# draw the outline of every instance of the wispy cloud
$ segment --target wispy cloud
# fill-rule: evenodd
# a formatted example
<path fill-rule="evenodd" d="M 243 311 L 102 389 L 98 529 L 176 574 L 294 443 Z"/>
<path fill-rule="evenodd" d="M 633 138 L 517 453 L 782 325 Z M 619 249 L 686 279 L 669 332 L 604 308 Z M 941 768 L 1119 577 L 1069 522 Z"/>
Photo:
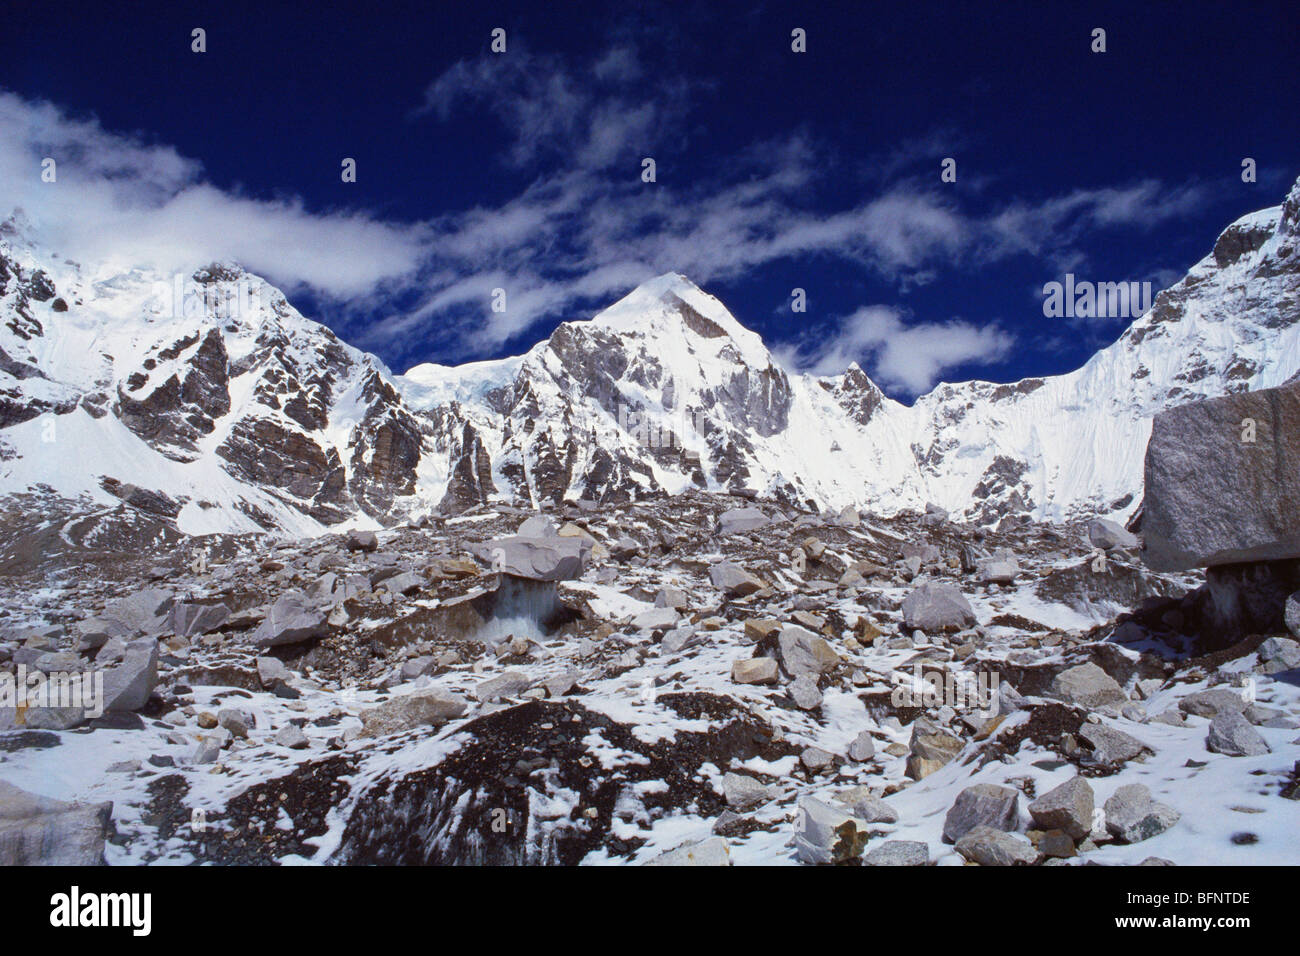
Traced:
<path fill-rule="evenodd" d="M 190 269 L 215 259 L 234 259 L 291 290 L 305 286 L 331 297 L 350 298 L 372 293 L 377 285 L 415 275 L 428 234 L 424 226 L 394 224 L 360 211 L 310 212 L 299 198 L 260 200 L 217 188 L 205 179 L 202 165 L 168 146 L 150 143 L 142 136 L 108 132 L 93 118 L 76 117 L 49 103 L 31 101 L 0 91 L 0 183 L 4 183 L 3 213 L 22 208 L 51 247 L 77 260 L 109 267 L 152 267 L 166 271 Z M 41 182 L 41 161 L 47 157 L 56 159 L 57 181 Z"/>
<path fill-rule="evenodd" d="M 838 374 L 856 361 L 884 388 L 898 388 L 914 396 L 931 389 L 948 371 L 970 363 L 995 364 L 1008 358 L 1015 344 L 1014 336 L 996 324 L 976 325 L 956 318 L 938 322 L 917 322 L 903 310 L 891 306 L 875 305 L 862 307 L 838 321 L 830 335 L 822 334 L 814 341 L 790 345 L 777 350 L 778 359 L 789 369 L 820 375 Z"/>

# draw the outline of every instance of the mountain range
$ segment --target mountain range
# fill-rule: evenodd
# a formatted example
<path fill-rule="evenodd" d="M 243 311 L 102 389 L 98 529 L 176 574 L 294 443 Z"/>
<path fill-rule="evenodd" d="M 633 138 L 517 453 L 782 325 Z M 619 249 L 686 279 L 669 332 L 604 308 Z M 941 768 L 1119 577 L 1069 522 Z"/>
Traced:
<path fill-rule="evenodd" d="M 1300 370 L 1300 182 L 1280 205 L 1245 216 L 1225 228 L 1209 253 L 1110 344 L 1073 373 L 1004 383 L 942 384 L 907 405 L 888 397 L 856 363 L 837 376 L 793 374 L 718 300 L 678 273 L 655 277 L 591 318 L 565 322 L 522 356 L 453 367 L 423 363 L 401 375 L 298 312 L 270 283 L 230 263 L 203 265 L 184 281 L 143 269 L 114 273 L 70 261 L 43 247 L 20 211 L 0 225 L 0 528 L 0 565 L 23 549 L 133 548 L 190 535 L 265 531 L 292 537 L 456 515 L 491 503 L 538 509 L 568 501 L 584 507 L 670 495 L 692 488 L 740 493 L 813 510 L 855 508 L 885 515 L 935 505 L 969 521 L 991 525 L 1012 516 L 1058 522 L 1090 514 L 1128 518 L 1141 506 L 1143 457 L 1154 413 L 1173 404 L 1280 384 Z"/>

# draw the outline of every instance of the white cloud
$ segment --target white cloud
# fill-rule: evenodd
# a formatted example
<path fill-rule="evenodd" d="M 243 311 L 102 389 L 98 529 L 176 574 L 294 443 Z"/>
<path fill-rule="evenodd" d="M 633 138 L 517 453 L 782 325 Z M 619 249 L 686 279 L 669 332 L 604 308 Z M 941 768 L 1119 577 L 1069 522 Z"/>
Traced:
<path fill-rule="evenodd" d="M 0 183 L 6 184 L 0 212 L 22 207 L 46 245 L 75 260 L 110 267 L 145 266 L 167 271 L 189 270 L 218 258 L 233 260 L 291 290 L 305 285 L 328 296 L 347 298 L 372 293 L 377 285 L 412 275 L 420 263 L 426 239 L 424 227 L 387 223 L 363 212 L 311 212 L 297 199 L 259 200 L 216 188 L 205 180 L 201 164 L 166 146 L 147 143 L 142 137 L 106 131 L 95 119 L 74 117 L 55 106 L 0 92 Z M 56 182 L 41 182 L 41 160 L 47 156 L 57 161 Z"/>
<path fill-rule="evenodd" d="M 808 349 L 786 348 L 778 356 L 787 367 L 822 375 L 838 374 L 854 362 L 864 367 L 872 378 L 884 388 L 898 387 L 914 396 L 927 391 L 950 370 L 969 363 L 994 364 L 1008 357 L 1015 343 L 1012 335 L 995 324 L 980 326 L 957 319 L 940 322 L 907 323 L 904 311 L 888 306 L 863 306 L 840 321 L 836 332 L 821 338 Z"/>

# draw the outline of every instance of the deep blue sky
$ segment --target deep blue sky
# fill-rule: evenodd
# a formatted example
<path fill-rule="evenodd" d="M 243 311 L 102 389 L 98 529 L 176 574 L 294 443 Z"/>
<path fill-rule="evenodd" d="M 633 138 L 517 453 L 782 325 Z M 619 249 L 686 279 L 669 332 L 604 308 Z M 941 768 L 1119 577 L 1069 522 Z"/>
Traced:
<path fill-rule="evenodd" d="M 1040 288 L 1069 270 L 1096 281 L 1171 280 L 1208 251 L 1220 229 L 1242 213 L 1278 203 L 1300 171 L 1300 4 L 1285 3 L 1013 4 L 644 4 L 529 3 L 313 5 L 198 3 L 80 7 L 48 2 L 8 11 L 0 38 L 0 87 L 26 103 L 49 102 L 64 122 L 92 121 L 97 142 L 127 136 L 131 151 L 164 146 L 194 163 L 173 180 L 134 155 L 101 175 L 160 190 L 131 202 L 162 209 L 176 192 L 196 188 L 232 216 L 214 240 L 196 224 L 193 235 L 287 287 L 294 304 L 401 371 L 420 360 L 457 361 L 520 353 L 564 320 L 586 317 L 645 277 L 672 269 L 696 279 L 786 358 L 825 372 L 854 357 L 901 398 L 937 377 L 1006 379 L 1070 370 L 1118 335 L 1124 321 L 1044 319 Z M 280 239 L 243 240 L 244 220 L 267 208 L 293 222 Z M 295 263 L 325 248 L 338 263 L 338 279 Z M 33 205 L 29 184 L 3 184 L 4 205 Z M 507 289 L 508 317 L 489 313 L 489 288 Z M 1259 162 L 1259 183 L 1242 184 L 1239 163 L 1248 155 Z M 487 51 L 494 26 L 509 31 L 505 55 Z M 942 157 L 958 160 L 958 183 L 939 182 Z M 658 183 L 640 183 L 641 157 L 656 158 Z M 343 156 L 358 160 L 358 182 L 339 181 Z M 789 312 L 791 288 L 807 290 L 808 312 Z M 791 28 L 807 29 L 808 53 L 790 51 Z M 1089 51 L 1091 28 L 1107 30 L 1107 53 Z M 190 30 L 207 29 L 207 53 L 190 52 Z"/>

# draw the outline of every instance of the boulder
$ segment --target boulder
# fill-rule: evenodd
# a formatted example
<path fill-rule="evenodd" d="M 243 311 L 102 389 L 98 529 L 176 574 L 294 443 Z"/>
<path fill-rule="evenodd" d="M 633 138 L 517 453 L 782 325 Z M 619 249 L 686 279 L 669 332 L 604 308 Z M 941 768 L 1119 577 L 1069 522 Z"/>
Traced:
<path fill-rule="evenodd" d="M 471 551 L 490 564 L 494 571 L 536 581 L 559 581 L 579 578 L 584 572 L 592 551 L 592 543 L 581 537 L 555 535 L 550 537 L 507 537 L 469 546 Z"/>
<path fill-rule="evenodd" d="M 766 588 L 766 583 L 733 563 L 724 561 L 714 565 L 710 570 L 710 582 L 729 598 L 744 597 Z"/>
<path fill-rule="evenodd" d="M 224 623 L 231 613 L 229 607 L 223 603 L 208 605 L 180 602 L 175 602 L 169 613 L 166 629 L 177 635 L 188 637 L 205 634 L 217 629 Z"/>
<path fill-rule="evenodd" d="M 1240 711 L 1220 711 L 1211 721 L 1206 738 L 1207 749 L 1213 752 L 1231 756 L 1254 756 L 1270 753 L 1271 749 L 1265 740 Z"/>
<path fill-rule="evenodd" d="M 280 596 L 274 603 L 260 625 L 253 633 L 250 639 L 254 646 L 262 649 L 282 645 L 296 643 L 323 636 L 326 631 L 326 616 L 316 609 L 306 594 L 300 591 L 290 591 Z"/>
<path fill-rule="evenodd" d="M 507 671 L 502 674 L 484 681 L 475 686 L 472 691 L 477 700 L 484 702 L 490 702 L 505 697 L 516 697 L 535 683 L 530 676 L 521 671 Z"/>
<path fill-rule="evenodd" d="M 126 597 L 108 601 L 101 617 L 118 622 L 132 631 L 152 635 L 164 632 L 168 624 L 168 617 L 175 599 L 171 593 L 157 588 L 147 588 L 133 593 Z"/>
<path fill-rule="evenodd" d="M 645 866 L 727 866 L 731 865 L 727 841 L 721 837 L 711 837 L 701 840 L 687 843 L 646 862 Z"/>
<path fill-rule="evenodd" d="M 978 826 L 963 835 L 956 843 L 955 849 L 966 860 L 984 866 L 1032 865 L 1037 859 L 1038 854 L 1031 844 L 1022 838 L 989 826 Z"/>
<path fill-rule="evenodd" d="M 882 823 L 893 824 L 898 822 L 899 818 L 897 811 L 889 804 L 866 787 L 859 786 L 838 794 L 835 799 L 851 808 L 854 815 L 868 823 Z"/>
<path fill-rule="evenodd" d="M 725 511 L 718 516 L 718 533 L 725 535 L 752 531 L 763 528 L 771 524 L 771 519 L 758 507 L 746 507 Z"/>
<path fill-rule="evenodd" d="M 800 675 L 793 680 L 787 689 L 796 706 L 802 710 L 814 710 L 822 705 L 822 694 L 814 677 L 806 673 Z"/>
<path fill-rule="evenodd" d="M 977 578 L 982 583 L 1008 584 L 1013 583 L 1020 570 L 1017 559 L 1013 556 L 997 556 L 980 559 L 977 563 Z"/>
<path fill-rule="evenodd" d="M 1004 831 L 1013 831 L 1019 827 L 1019 790 L 992 784 L 977 784 L 966 788 L 960 793 L 946 816 L 942 833 L 945 842 L 954 843 L 967 833 L 977 827 L 990 827 Z"/>
<path fill-rule="evenodd" d="M 158 682 L 158 641 L 151 637 L 127 642 L 123 662 L 104 670 L 103 704 L 105 712 L 137 711 L 147 703 Z"/>
<path fill-rule="evenodd" d="M 781 630 L 777 642 L 782 665 L 787 673 L 794 678 L 804 674 L 816 676 L 836 666 L 839 662 L 839 656 L 823 638 L 797 625 L 788 625 Z"/>
<path fill-rule="evenodd" d="M 362 735 L 371 737 L 388 735 L 423 726 L 439 726 L 462 715 L 467 707 L 465 701 L 445 691 L 435 688 L 426 688 L 390 700 L 361 712 Z"/>
<path fill-rule="evenodd" d="M 1087 779 L 1081 776 L 1076 776 L 1040 796 L 1029 804 L 1028 810 L 1036 826 L 1043 830 L 1060 829 L 1075 840 L 1081 840 L 1091 832 L 1095 806 L 1095 794 Z"/>
<path fill-rule="evenodd" d="M 875 755 L 875 747 L 874 740 L 868 731 L 861 731 L 849 746 L 848 755 L 851 760 L 858 762 L 863 762 L 873 759 Z"/>
<path fill-rule="evenodd" d="M 729 772 L 724 774 L 722 782 L 724 797 L 729 807 L 738 810 L 747 810 L 766 802 L 771 799 L 773 794 L 769 787 L 752 777 Z"/>
<path fill-rule="evenodd" d="M 1128 699 L 1122 687 L 1095 663 L 1090 661 L 1062 671 L 1054 678 L 1044 695 L 1072 704 L 1090 709 L 1126 703 Z"/>
<path fill-rule="evenodd" d="M 922 718 L 914 722 L 905 772 L 908 777 L 914 780 L 920 780 L 941 768 L 952 760 L 963 749 L 963 742 L 959 739 L 935 728 Z"/>
<path fill-rule="evenodd" d="M 731 677 L 734 682 L 741 684 L 773 684 L 777 682 L 779 674 L 779 668 L 776 660 L 768 657 L 759 657 L 735 661 L 732 666 Z"/>
<path fill-rule="evenodd" d="M 799 800 L 795 839 L 797 856 L 802 862 L 816 864 L 842 862 L 860 857 L 869 837 L 868 824 L 841 807 L 837 807 L 810 796 L 804 796 Z"/>
<path fill-rule="evenodd" d="M 1187 695 L 1179 703 L 1179 708 L 1183 713 L 1208 718 L 1212 718 L 1221 713 L 1230 712 L 1242 712 L 1248 704 L 1242 692 L 1221 688 L 1212 688 Z"/>
<path fill-rule="evenodd" d="M 1137 548 L 1140 542 L 1136 536 L 1115 522 L 1106 519 L 1098 518 L 1091 521 L 1088 526 L 1088 532 L 1089 540 L 1093 547 L 1106 551 L 1117 550 L 1129 550 Z"/>
<path fill-rule="evenodd" d="M 902 609 L 904 624 L 908 629 L 924 631 L 928 634 L 961 630 L 976 624 L 976 616 L 968 601 L 955 586 L 942 582 L 927 582 L 913 590 L 903 602 Z"/>
<path fill-rule="evenodd" d="M 894 840 L 884 842 L 876 846 L 866 854 L 863 863 L 869 866 L 924 866 L 929 864 L 929 853 L 927 843 L 916 841 Z"/>
<path fill-rule="evenodd" d="M 98 866 L 104 864 L 104 845 L 111 828 L 112 802 L 78 805 L 31 793 L 0 779 L 0 866 L 52 865 L 57 866 Z"/>
<path fill-rule="evenodd" d="M 1163 833 L 1178 822 L 1180 814 L 1172 808 L 1154 801 L 1147 787 L 1141 784 L 1130 784 L 1119 787 L 1104 804 L 1105 824 L 1108 831 L 1117 838 L 1127 843 L 1137 843 Z"/>
<path fill-rule="evenodd" d="M 1273 637 L 1264 641 L 1257 650 L 1257 655 L 1265 674 L 1275 674 L 1294 669 L 1300 669 L 1300 642 L 1286 638 Z M 1288 613 L 1290 613 L 1290 604 L 1288 604 Z"/>
<path fill-rule="evenodd" d="M 1118 766 L 1141 755 L 1150 748 L 1141 741 L 1130 735 L 1101 723 L 1084 723 L 1077 734 L 1092 747 L 1092 763 L 1105 766 Z"/>
<path fill-rule="evenodd" d="M 348 551 L 373 552 L 378 548 L 378 539 L 374 532 L 353 529 L 347 533 L 346 546 Z"/>
<path fill-rule="evenodd" d="M 1275 561 L 1300 557 L 1300 469 L 1300 380 L 1277 387 L 1177 405 L 1156 414 L 1146 452 L 1142 528 L 1145 564 L 1160 572 L 1237 563 Z M 1242 440 L 1253 423 L 1253 441 Z"/>

